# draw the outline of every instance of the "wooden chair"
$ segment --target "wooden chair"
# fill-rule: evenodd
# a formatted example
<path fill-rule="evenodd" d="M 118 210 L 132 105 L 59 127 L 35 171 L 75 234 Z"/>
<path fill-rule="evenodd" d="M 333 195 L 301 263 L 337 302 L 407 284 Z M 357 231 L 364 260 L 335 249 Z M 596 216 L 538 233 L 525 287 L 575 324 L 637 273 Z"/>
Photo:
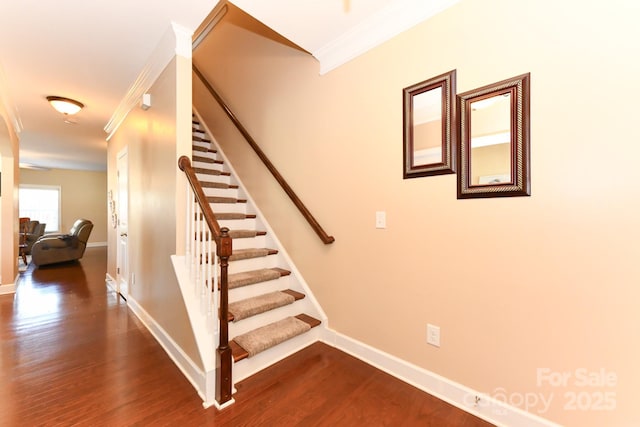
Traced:
<path fill-rule="evenodd" d="M 26 237 L 28 233 L 28 225 L 31 219 L 27 217 L 20 217 L 19 220 L 19 256 L 22 258 L 25 265 L 27 264 L 26 251 L 28 246 L 26 241 Z"/>

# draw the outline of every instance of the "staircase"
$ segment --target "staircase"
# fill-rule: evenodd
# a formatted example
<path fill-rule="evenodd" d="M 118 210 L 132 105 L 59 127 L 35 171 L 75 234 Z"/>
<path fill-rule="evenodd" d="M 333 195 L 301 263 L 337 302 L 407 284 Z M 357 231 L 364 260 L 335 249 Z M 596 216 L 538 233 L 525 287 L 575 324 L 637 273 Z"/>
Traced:
<path fill-rule="evenodd" d="M 229 261 L 228 279 L 229 287 L 229 328 L 230 346 L 234 363 L 232 381 L 237 382 L 318 340 L 326 322 L 326 317 L 310 292 L 306 284 L 257 208 L 247 194 L 231 167 L 210 137 L 205 125 L 194 112 L 193 119 L 193 142 L 192 165 L 209 203 L 221 227 L 227 227 L 232 238 L 233 251 Z M 196 233 L 195 240 L 201 239 L 201 233 Z"/>

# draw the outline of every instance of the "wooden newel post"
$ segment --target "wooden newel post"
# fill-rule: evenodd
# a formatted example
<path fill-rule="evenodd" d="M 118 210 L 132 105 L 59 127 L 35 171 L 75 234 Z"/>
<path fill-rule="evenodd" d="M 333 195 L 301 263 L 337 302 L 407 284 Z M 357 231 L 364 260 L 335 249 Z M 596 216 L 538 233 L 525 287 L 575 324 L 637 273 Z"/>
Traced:
<path fill-rule="evenodd" d="M 216 401 L 221 405 L 230 400 L 232 396 L 232 352 L 229 346 L 228 323 L 228 260 L 232 253 L 232 239 L 229 235 L 229 228 L 222 227 L 218 247 L 218 254 L 220 258 L 220 305 L 219 309 L 220 323 L 220 340 L 216 355 Z"/>

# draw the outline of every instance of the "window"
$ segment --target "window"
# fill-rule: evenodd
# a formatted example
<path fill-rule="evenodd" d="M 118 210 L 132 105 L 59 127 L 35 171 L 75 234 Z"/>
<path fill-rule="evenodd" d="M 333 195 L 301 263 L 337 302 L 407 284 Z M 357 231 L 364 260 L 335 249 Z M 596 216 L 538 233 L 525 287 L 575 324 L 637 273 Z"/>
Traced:
<path fill-rule="evenodd" d="M 19 189 L 19 216 L 29 218 L 46 224 L 45 232 L 60 232 L 61 204 L 61 187 L 57 186 L 29 185 L 21 185 Z"/>

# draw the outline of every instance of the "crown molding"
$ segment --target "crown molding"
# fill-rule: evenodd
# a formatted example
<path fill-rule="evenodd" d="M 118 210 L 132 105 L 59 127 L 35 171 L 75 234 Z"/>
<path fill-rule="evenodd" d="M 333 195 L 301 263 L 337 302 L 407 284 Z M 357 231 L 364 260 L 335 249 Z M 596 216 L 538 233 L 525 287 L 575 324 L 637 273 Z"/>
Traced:
<path fill-rule="evenodd" d="M 139 105 L 143 94 L 147 92 L 157 79 L 165 68 L 175 56 L 181 56 L 187 58 L 191 58 L 192 52 L 192 38 L 193 32 L 185 27 L 172 23 L 161 39 L 149 58 L 146 64 L 119 104 L 109 121 L 104 128 L 105 131 L 108 135 L 106 139 L 109 140 L 113 135 L 132 109 Z"/>
<path fill-rule="evenodd" d="M 437 14 L 459 2 L 461 0 L 436 0 L 432 1 L 416 0 L 403 0 L 392 3 L 352 29 L 313 52 L 312 54 L 320 63 L 320 75 L 325 74 L 343 64 Z"/>

